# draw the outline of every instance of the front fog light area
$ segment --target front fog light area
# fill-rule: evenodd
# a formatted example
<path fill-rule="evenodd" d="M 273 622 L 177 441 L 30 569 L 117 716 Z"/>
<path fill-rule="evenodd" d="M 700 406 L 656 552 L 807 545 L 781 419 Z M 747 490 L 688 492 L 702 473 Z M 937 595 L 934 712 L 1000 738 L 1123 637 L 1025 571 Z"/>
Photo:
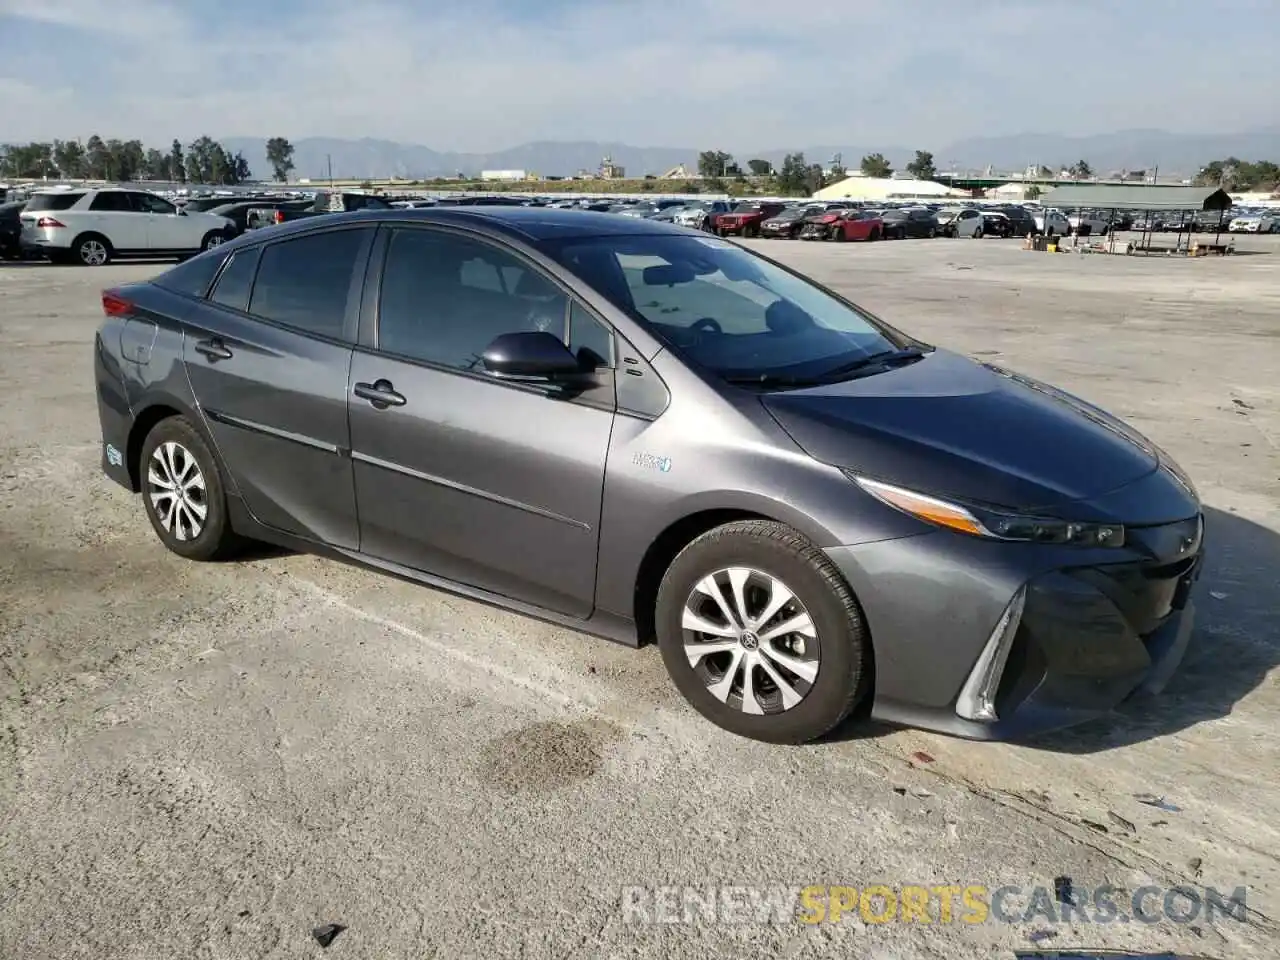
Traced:
<path fill-rule="evenodd" d="M 996 696 L 1008 657 L 1020 623 L 1025 603 L 1026 590 L 1024 586 L 1019 588 L 1003 612 L 966 681 L 957 700 L 956 713 L 966 719 L 982 722 L 992 722 L 999 719 L 995 702 Z"/>

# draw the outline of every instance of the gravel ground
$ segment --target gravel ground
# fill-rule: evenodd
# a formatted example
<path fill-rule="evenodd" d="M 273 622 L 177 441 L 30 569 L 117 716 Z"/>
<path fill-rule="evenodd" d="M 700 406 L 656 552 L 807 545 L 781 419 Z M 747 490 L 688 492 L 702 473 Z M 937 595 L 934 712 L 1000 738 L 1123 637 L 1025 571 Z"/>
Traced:
<path fill-rule="evenodd" d="M 1004 241 L 947 240 L 848 245 L 753 242 L 925 339 L 1002 362 L 1070 389 L 1124 417 L 1168 449 L 1194 476 L 1208 505 L 1211 563 L 1199 589 L 1200 623 L 1187 661 L 1165 694 L 1073 732 L 1020 746 L 964 742 L 912 731 L 854 727 L 825 744 L 787 749 L 738 740 L 700 720 L 670 688 L 655 649 L 632 651 L 329 560 L 265 551 L 230 565 L 193 565 L 166 553 L 149 530 L 139 502 L 101 477 L 89 350 L 102 287 L 155 274 L 160 264 L 76 268 L 0 265 L 0 956 L 19 958 L 279 958 L 321 955 L 310 928 L 328 922 L 345 925 L 326 957 L 993 957 L 1052 932 L 1046 947 L 1176 948 L 1211 957 L 1275 957 L 1280 939 L 1280 802 L 1277 797 L 1280 631 L 1274 616 L 1280 561 L 1280 254 L 1280 238 L 1242 238 L 1239 256 L 1196 260 L 1036 254 Z M 1080 888 L 1186 884 L 1248 889 L 1249 921 L 1130 923 L 869 923 L 855 909 L 838 923 L 696 921 L 664 924 L 648 887 L 751 887 L 734 898 L 802 885 L 935 884 L 1048 887 L 1061 875 Z M 1162 796 L 1176 811 L 1141 804 L 1135 794 Z"/>

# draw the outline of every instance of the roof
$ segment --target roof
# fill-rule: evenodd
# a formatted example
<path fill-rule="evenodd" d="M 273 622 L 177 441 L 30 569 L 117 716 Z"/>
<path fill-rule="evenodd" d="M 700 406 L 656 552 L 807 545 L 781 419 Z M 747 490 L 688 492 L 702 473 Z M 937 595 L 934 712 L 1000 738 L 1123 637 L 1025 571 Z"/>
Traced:
<path fill-rule="evenodd" d="M 385 223 L 390 222 L 431 223 L 485 227 L 534 241 L 582 237 L 650 235 L 689 235 L 689 229 L 664 222 L 603 212 L 510 206 L 446 206 L 419 208 L 368 209 L 351 212 L 335 212 L 247 231 L 232 242 L 238 246 L 272 238 L 308 232 L 317 227 L 342 223 L 365 222 Z"/>
<path fill-rule="evenodd" d="M 1039 198 L 1039 202 L 1047 207 L 1159 210 L 1221 210 L 1230 208 L 1233 203 L 1228 193 L 1220 188 L 1192 186 L 1133 186 L 1098 184 L 1080 184 L 1057 187 Z"/>

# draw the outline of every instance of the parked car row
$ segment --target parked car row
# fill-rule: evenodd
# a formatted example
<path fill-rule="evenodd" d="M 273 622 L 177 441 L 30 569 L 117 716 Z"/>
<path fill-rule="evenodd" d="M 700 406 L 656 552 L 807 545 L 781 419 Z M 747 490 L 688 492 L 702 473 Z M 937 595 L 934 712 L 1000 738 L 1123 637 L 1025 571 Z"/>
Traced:
<path fill-rule="evenodd" d="M 1216 210 L 1175 216 L 1119 211 L 1083 210 L 1063 211 L 1031 202 L 1021 204 L 974 201 L 868 203 L 859 201 L 769 198 L 631 197 L 607 196 L 565 197 L 505 194 L 441 196 L 391 195 L 360 191 L 219 191 L 200 194 L 178 192 L 162 195 L 135 185 L 89 188 L 63 186 L 37 190 L 28 197 L 0 205 L 0 258 L 36 257 L 94 266 L 127 257 L 187 257 L 256 229 L 344 211 L 459 206 L 516 206 L 603 212 L 635 219 L 648 219 L 729 237 L 847 242 L 939 237 L 960 238 L 1109 235 L 1115 231 L 1280 233 L 1280 213 L 1246 208 L 1231 218 Z"/>

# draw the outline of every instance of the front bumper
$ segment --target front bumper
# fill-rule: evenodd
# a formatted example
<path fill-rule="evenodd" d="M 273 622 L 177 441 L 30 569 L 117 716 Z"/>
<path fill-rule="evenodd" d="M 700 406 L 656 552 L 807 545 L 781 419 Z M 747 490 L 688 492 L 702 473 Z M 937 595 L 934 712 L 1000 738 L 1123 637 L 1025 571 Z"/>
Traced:
<path fill-rule="evenodd" d="M 1187 649 L 1196 614 L 1191 594 L 1204 562 L 1198 519 L 1134 530 L 1138 537 L 1162 552 L 1087 550 L 987 541 L 940 531 L 910 538 L 827 550 L 862 602 L 875 648 L 875 688 L 872 715 L 878 719 L 983 740 L 1018 739 L 1103 716 L 1137 693 L 1159 693 L 1171 677 Z M 982 721 L 961 717 L 959 701 L 1008 605 L 1021 588 L 1026 600 L 993 691 L 997 719 Z M 1174 555 L 1190 530 L 1196 530 L 1194 547 Z"/>

